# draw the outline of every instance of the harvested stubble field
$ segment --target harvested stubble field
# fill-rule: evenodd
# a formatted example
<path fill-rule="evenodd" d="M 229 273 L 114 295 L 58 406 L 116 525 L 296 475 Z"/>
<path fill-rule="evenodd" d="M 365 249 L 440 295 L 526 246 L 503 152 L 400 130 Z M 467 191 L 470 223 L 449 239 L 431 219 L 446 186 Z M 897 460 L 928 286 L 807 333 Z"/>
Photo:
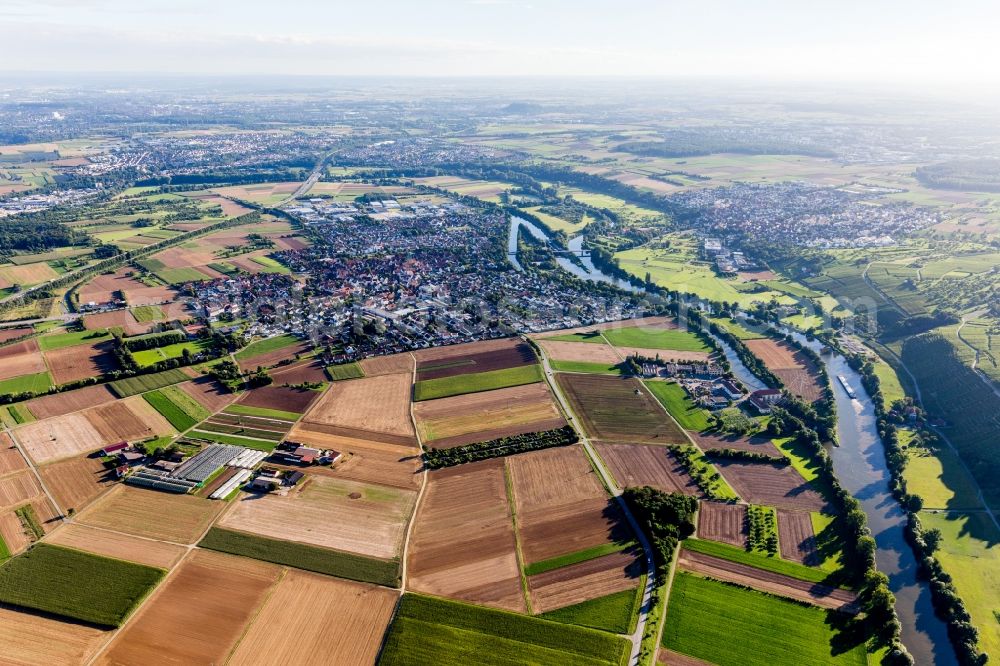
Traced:
<path fill-rule="evenodd" d="M 42 373 L 47 370 L 44 360 L 39 350 L 37 339 L 27 340 L 0 347 L 0 380 L 8 379 L 25 375 Z"/>
<path fill-rule="evenodd" d="M 667 448 L 645 445 L 595 443 L 596 449 L 621 487 L 638 486 L 650 486 L 666 492 L 680 492 L 691 496 L 702 497 L 703 493 L 672 452 Z"/>
<path fill-rule="evenodd" d="M 528 585 L 532 601 L 532 608 L 537 613 L 543 613 L 636 587 L 644 570 L 643 562 L 634 552 L 626 551 L 607 555 L 528 577 Z"/>
<path fill-rule="evenodd" d="M 758 436 L 748 437 L 726 433 L 708 432 L 701 433 L 692 433 L 692 437 L 702 450 L 717 449 L 732 449 L 779 458 L 784 455 L 767 436 Z"/>
<path fill-rule="evenodd" d="M 769 464 L 731 460 L 714 460 L 713 462 L 720 473 L 741 498 L 752 504 L 807 512 L 827 509 L 827 504 L 819 492 L 813 489 L 791 465 L 784 466 Z"/>
<path fill-rule="evenodd" d="M 537 360 L 534 352 L 529 345 L 514 339 L 499 339 L 455 346 L 434 348 L 414 352 L 417 362 L 417 381 L 449 377 L 463 374 L 484 372 L 534 364 Z"/>
<path fill-rule="evenodd" d="M 151 539 L 160 539 L 182 544 L 191 544 L 198 540 L 224 507 L 224 503 L 207 500 L 188 495 L 179 495 L 121 485 L 117 485 L 76 517 L 76 522 L 99 528 L 109 529 Z M 163 520 L 168 515 L 170 520 Z"/>
<path fill-rule="evenodd" d="M 0 328 L 0 343 L 30 334 L 35 330 L 30 326 L 26 327 L 13 326 L 15 327 L 6 327 Z"/>
<path fill-rule="evenodd" d="M 188 552 L 183 546 L 146 539 L 142 539 L 113 532 L 93 528 L 78 524 L 66 524 L 54 532 L 45 542 L 89 552 L 106 557 L 134 562 L 145 565 L 169 570 Z"/>
<path fill-rule="evenodd" d="M 300 666 L 335 664 L 346 666 L 374 664 L 397 601 L 399 593 L 383 588 L 289 569 L 269 596 L 240 641 L 228 662 L 229 666 L 253 666 L 260 663 L 262 655 L 280 655 L 282 661 Z"/>
<path fill-rule="evenodd" d="M 83 413 L 72 413 L 66 415 L 33 422 L 19 427 L 15 432 L 15 436 L 35 462 L 39 464 L 95 451 L 103 447 L 106 442 Z"/>
<path fill-rule="evenodd" d="M 142 666 L 152 663 L 201 664 L 222 664 L 235 645 L 256 611 L 280 577 L 282 569 L 275 565 L 203 550 L 196 550 L 155 596 L 146 603 L 139 613 L 99 657 L 94 663 L 109 666 Z"/>
<path fill-rule="evenodd" d="M 717 580 L 734 583 L 761 591 L 799 601 L 823 608 L 851 613 L 857 613 L 858 596 L 854 592 L 817 583 L 806 581 L 698 552 L 682 549 L 678 558 L 678 566 L 683 570 L 695 573 Z"/>
<path fill-rule="evenodd" d="M 244 496 L 219 522 L 219 527 L 384 559 L 391 559 L 399 554 L 406 525 L 415 504 L 416 492 L 328 477 L 311 475 L 285 496 L 272 494 Z"/>
<path fill-rule="evenodd" d="M 3 647 L 3 663 L 21 666 L 51 666 L 57 664 L 85 664 L 97 651 L 111 632 L 82 624 L 58 620 L 53 618 L 0 606 L 0 643 Z"/>
<path fill-rule="evenodd" d="M 348 437 L 313 430 L 309 423 L 300 423 L 288 434 L 288 439 L 318 448 L 335 449 L 344 455 L 332 468 L 320 467 L 309 470 L 312 475 L 322 475 L 392 486 L 405 489 L 420 488 L 419 471 L 422 465 L 416 446 L 402 446 L 375 441 Z"/>
<path fill-rule="evenodd" d="M 554 429 L 563 426 L 565 422 L 558 410 L 545 382 L 415 403 L 413 410 L 422 441 L 438 448 L 446 448 L 495 439 L 503 436 Z"/>
<path fill-rule="evenodd" d="M 304 418 L 308 423 L 329 426 L 338 430 L 329 432 L 350 437 L 368 438 L 406 445 L 414 442 L 415 433 L 410 414 L 410 398 L 412 377 L 409 373 L 369 377 L 334 383 Z"/>
<path fill-rule="evenodd" d="M 176 385 L 179 389 L 183 391 L 210 412 L 217 412 L 232 403 L 239 396 L 230 392 L 220 383 L 209 377 L 201 377 L 188 382 L 183 382 Z"/>
<path fill-rule="evenodd" d="M 28 401 L 25 405 L 36 418 L 40 420 L 59 416 L 113 402 L 118 398 L 104 385 L 96 386 L 90 386 L 66 392 L 45 396 Z"/>
<path fill-rule="evenodd" d="M 112 351 L 114 342 L 102 342 L 89 345 L 77 345 L 49 351 L 45 353 L 45 358 L 49 366 L 54 383 L 61 384 L 99 376 L 119 367 Z"/>
<path fill-rule="evenodd" d="M 804 354 L 785 342 L 764 338 L 744 341 L 752 353 L 763 361 L 766 367 L 782 381 L 790 392 L 807 401 L 816 401 L 822 397 L 823 388 L 819 382 L 820 376 L 819 370 Z"/>
<path fill-rule="evenodd" d="M 33 498 L 42 495 L 42 490 L 38 483 L 37 479 L 30 470 L 23 470 L 0 478 L 0 508 L 7 508 L 22 504 Z"/>
<path fill-rule="evenodd" d="M 38 470 L 42 477 L 46 486 L 64 511 L 71 509 L 78 511 L 114 484 L 115 478 L 113 472 L 105 467 L 99 458 L 92 458 L 85 455 L 41 466 Z"/>
<path fill-rule="evenodd" d="M 519 612 L 526 610 L 516 552 L 516 542 L 507 494 L 503 459 L 496 459 L 429 472 L 427 486 L 413 526 L 409 548 L 408 587 L 416 591 Z"/>
<path fill-rule="evenodd" d="M 807 512 L 781 510 L 777 512 L 777 521 L 781 558 L 797 562 L 810 566 L 817 566 L 819 562 L 816 539 L 813 530 L 811 515 Z"/>
<path fill-rule="evenodd" d="M 108 404 L 93 408 L 84 412 L 91 424 L 107 443 L 122 441 L 134 441 L 174 433 L 173 427 L 153 407 L 140 396 L 133 396 Z"/>
<path fill-rule="evenodd" d="M 515 502 L 521 549 L 525 566 L 607 543 L 632 541 L 632 536 L 616 505 L 609 497 L 581 448 L 575 445 L 520 454 L 506 459 Z"/>
<path fill-rule="evenodd" d="M 27 467 L 27 463 L 14 444 L 7 433 L 0 433 L 0 475 L 4 475 Z"/>
<path fill-rule="evenodd" d="M 387 375 L 413 373 L 415 365 L 414 357 L 409 353 L 401 353 L 392 355 L 371 357 L 359 361 L 359 365 L 366 376 L 370 377 L 382 375 Z"/>
<path fill-rule="evenodd" d="M 266 386 L 248 391 L 240 397 L 237 403 L 251 407 L 258 407 L 296 413 L 304 413 L 320 394 L 315 391 L 273 386 Z"/>
<path fill-rule="evenodd" d="M 121 326 L 126 336 L 139 335 L 150 332 L 156 324 L 152 321 L 144 323 L 138 322 L 130 310 L 117 310 L 115 311 L 84 315 L 83 320 L 84 325 L 87 330 L 107 329 Z"/>
<path fill-rule="evenodd" d="M 545 352 L 548 357 L 554 360 L 591 363 L 598 363 L 612 365 L 620 363 L 622 359 L 613 348 L 605 344 L 551 340 L 540 340 L 539 344 Z"/>
<path fill-rule="evenodd" d="M 702 501 L 700 505 L 697 526 L 697 536 L 702 539 L 706 539 L 724 543 L 742 548 L 747 546 L 748 533 L 747 524 L 747 505 Z"/>
<path fill-rule="evenodd" d="M 609 441 L 622 441 L 663 445 L 689 442 L 685 434 L 641 384 L 638 380 L 602 375 L 559 374 L 555 377 L 587 433 L 594 439 Z"/>

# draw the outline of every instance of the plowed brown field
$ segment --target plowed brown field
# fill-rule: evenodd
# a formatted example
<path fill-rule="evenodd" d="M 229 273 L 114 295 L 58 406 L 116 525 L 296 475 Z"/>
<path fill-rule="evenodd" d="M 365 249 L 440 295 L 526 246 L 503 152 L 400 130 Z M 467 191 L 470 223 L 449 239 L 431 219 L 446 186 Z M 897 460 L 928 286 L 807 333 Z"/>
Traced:
<path fill-rule="evenodd" d="M 281 662 L 301 666 L 324 666 L 331 663 L 340 666 L 365 666 L 374 663 L 396 604 L 398 593 L 384 588 L 341 580 L 289 569 L 269 597 L 228 661 L 229 666 L 255 666 L 261 663 L 261 655 L 281 655 Z"/>
<path fill-rule="evenodd" d="M 294 344 L 275 350 L 246 358 L 239 361 L 239 366 L 244 370 L 254 370 L 259 367 L 269 368 L 286 359 L 294 359 L 297 354 L 302 354 L 308 352 L 310 348 L 309 344 L 305 342 L 299 342 Z"/>
<path fill-rule="evenodd" d="M 190 495 L 178 495 L 117 484 L 112 490 L 96 501 L 76 517 L 75 522 L 95 527 L 109 529 L 147 538 L 164 540 L 182 544 L 191 544 L 198 540 L 223 508 L 225 503 L 198 498 Z"/>
<path fill-rule="evenodd" d="M 575 445 L 520 454 L 506 459 L 516 505 L 517 521 L 524 564 L 531 564 L 606 543 L 632 540 L 631 532 L 624 521 L 616 504 L 609 498 L 581 448 Z"/>
<path fill-rule="evenodd" d="M 0 538 L 2 538 L 8 549 L 12 554 L 16 554 L 26 548 L 30 543 L 23 526 L 18 516 L 14 512 L 14 508 L 0 512 Z"/>
<path fill-rule="evenodd" d="M 85 625 L 62 621 L 0 606 L 0 643 L 3 647 L 0 663 L 21 666 L 47 666 L 85 664 L 99 648 L 110 632 Z"/>
<path fill-rule="evenodd" d="M 529 345 L 516 339 L 500 339 L 447 347 L 433 348 L 414 352 L 417 362 L 417 380 L 426 380 L 502 369 L 532 364 L 537 362 L 537 357 Z"/>
<path fill-rule="evenodd" d="M 642 562 L 634 553 L 619 552 L 528 577 L 533 610 L 538 614 L 637 587 L 643 569 Z"/>
<path fill-rule="evenodd" d="M 818 557 L 816 539 L 813 532 L 811 517 L 809 513 L 783 510 L 777 512 L 780 552 L 783 559 L 795 561 L 811 566 L 818 565 Z"/>
<path fill-rule="evenodd" d="M 236 501 L 235 506 L 218 522 L 221 527 L 263 535 L 271 538 L 299 542 L 388 560 L 399 555 L 406 525 L 415 504 L 416 492 L 361 483 L 345 479 L 311 475 L 285 496 L 274 494 L 246 496 Z"/>
<path fill-rule="evenodd" d="M 544 430 L 561 427 L 565 422 L 558 410 L 546 384 L 541 382 L 532 384 L 419 402 L 414 404 L 413 409 L 422 441 L 438 448 L 446 448 L 493 439 L 503 436 Z"/>
<path fill-rule="evenodd" d="M 110 488 L 115 482 L 114 474 L 104 466 L 100 459 L 86 456 L 79 456 L 71 459 L 44 465 L 38 469 L 47 487 L 64 511 L 71 509 L 79 511 L 95 498 Z"/>
<path fill-rule="evenodd" d="M 83 319 L 84 327 L 89 330 L 106 329 L 120 326 L 128 336 L 144 334 L 149 332 L 155 327 L 156 322 L 141 323 L 137 321 L 130 310 L 118 310 L 109 312 L 85 315 Z"/>
<path fill-rule="evenodd" d="M 281 568 L 270 564 L 197 549 L 142 608 L 137 615 L 120 633 L 95 663 L 110 666 L 144 666 L 155 663 L 190 664 L 222 664 L 258 608 L 281 575 Z"/>
<path fill-rule="evenodd" d="M 786 466 L 729 460 L 714 460 L 716 468 L 740 497 L 749 503 L 801 511 L 820 511 L 826 507 L 826 503 L 820 494 L 810 486 L 790 464 Z"/>
<path fill-rule="evenodd" d="M 684 443 L 688 441 L 682 430 L 665 412 L 659 404 L 637 380 L 601 375 L 564 374 L 559 372 L 555 378 L 569 401 L 574 412 L 589 435 L 595 439 L 609 441 L 621 441 L 660 444 Z"/>
<path fill-rule="evenodd" d="M 746 505 L 701 501 L 698 518 L 697 533 L 699 538 L 721 542 L 742 548 L 746 547 L 748 538 Z"/>
<path fill-rule="evenodd" d="M 243 394 L 237 402 L 244 405 L 298 413 L 304 413 L 320 394 L 316 391 L 275 386 L 266 386 L 261 388 L 253 389 Z"/>
<path fill-rule="evenodd" d="M 772 442 L 769 438 L 763 436 L 747 437 L 723 433 L 691 433 L 692 438 L 696 441 L 702 450 L 717 449 L 731 449 L 766 455 L 777 459 L 783 455 Z"/>
<path fill-rule="evenodd" d="M 370 377 L 334 383 L 304 418 L 307 422 L 342 428 L 343 432 L 330 433 L 363 438 L 369 437 L 378 440 L 381 434 L 404 438 L 402 442 L 391 440 L 395 443 L 408 443 L 415 435 L 410 413 L 411 374 L 398 374 Z"/>
<path fill-rule="evenodd" d="M 34 416 L 39 420 L 62 415 L 113 402 L 118 398 L 104 385 L 97 385 L 42 397 L 31 400 L 25 404 Z"/>
<path fill-rule="evenodd" d="M 421 592 L 519 612 L 526 611 L 517 559 L 514 530 L 507 497 L 503 460 L 496 459 L 431 472 L 412 531 L 409 549 L 408 587 Z"/>
<path fill-rule="evenodd" d="M 49 366 L 53 380 L 57 384 L 61 384 L 99 376 L 118 367 L 112 351 L 113 342 L 104 342 L 91 345 L 76 345 L 46 352 L 45 356 Z"/>
<path fill-rule="evenodd" d="M 622 487 L 647 485 L 668 492 L 680 492 L 702 498 L 703 494 L 695 482 L 685 470 L 671 451 L 667 448 L 647 445 L 596 443 L 596 448 L 601 458 L 605 461 L 618 484 Z"/>
<path fill-rule="evenodd" d="M 134 441 L 175 432 L 168 422 L 147 402 L 140 396 L 133 396 L 128 398 L 87 410 L 84 414 L 93 427 L 98 431 L 105 442 L 110 443 L 121 441 Z"/>
<path fill-rule="evenodd" d="M 36 338 L 0 347 L 0 380 L 31 374 L 36 374 L 45 372 L 47 368 L 40 352 Z"/>
<path fill-rule="evenodd" d="M 704 554 L 682 549 L 678 561 L 678 566 L 683 569 L 722 581 L 735 583 L 780 596 L 812 604 L 824 608 L 840 610 L 847 612 L 857 612 L 857 595 L 853 592 L 820 584 L 805 581 Z"/>
<path fill-rule="evenodd" d="M 238 396 L 230 392 L 220 383 L 210 377 L 201 377 L 188 382 L 183 382 L 176 385 L 183 391 L 208 410 L 212 412 L 218 411 L 231 404 Z"/>
<path fill-rule="evenodd" d="M 285 384 L 293 385 L 308 382 L 325 382 L 330 380 L 326 374 L 324 366 L 321 361 L 313 360 L 306 360 L 306 361 L 293 364 L 274 369 L 270 373 L 273 378 L 275 383 L 280 385 Z"/>
<path fill-rule="evenodd" d="M 47 539 L 47 543 L 70 547 L 108 557 L 125 560 L 169 570 L 188 552 L 183 546 L 129 536 L 113 532 L 93 528 L 78 524 L 65 524 Z"/>

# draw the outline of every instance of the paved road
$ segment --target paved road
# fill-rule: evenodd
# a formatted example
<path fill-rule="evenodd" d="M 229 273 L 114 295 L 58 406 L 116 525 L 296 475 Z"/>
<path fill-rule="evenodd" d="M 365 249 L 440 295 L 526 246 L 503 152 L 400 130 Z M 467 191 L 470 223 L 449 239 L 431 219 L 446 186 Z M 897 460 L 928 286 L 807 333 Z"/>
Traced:
<path fill-rule="evenodd" d="M 584 434 L 582 428 L 577 427 L 581 443 L 593 466 L 617 502 L 636 535 L 646 555 L 647 571 L 646 584 L 643 594 L 636 631 L 629 638 L 632 644 L 632 650 L 629 663 L 634 665 L 639 663 L 642 637 L 652 608 L 652 594 L 655 587 L 655 572 L 652 556 L 653 550 L 641 529 L 622 498 L 622 491 L 594 449 L 590 441 Z M 540 354 L 546 380 L 570 421 L 577 421 L 576 417 L 571 407 L 554 378 L 554 374 L 546 354 L 542 350 Z"/>

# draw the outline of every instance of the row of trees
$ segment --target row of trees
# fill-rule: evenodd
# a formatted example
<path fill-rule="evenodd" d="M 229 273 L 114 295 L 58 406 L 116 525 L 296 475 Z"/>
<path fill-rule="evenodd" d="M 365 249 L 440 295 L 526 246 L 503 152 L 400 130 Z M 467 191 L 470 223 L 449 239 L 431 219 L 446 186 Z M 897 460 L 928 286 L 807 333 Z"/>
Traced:
<path fill-rule="evenodd" d="M 705 455 L 711 458 L 717 458 L 741 461 L 746 462 L 770 464 L 781 466 L 788 466 L 791 461 L 787 456 L 783 455 L 777 457 L 750 451 L 728 448 L 713 448 L 705 451 Z"/>
<path fill-rule="evenodd" d="M 509 436 L 463 446 L 445 449 L 432 448 L 421 455 L 426 468 L 435 469 L 530 451 L 573 444 L 578 441 L 578 436 L 572 426 L 567 425 L 557 429 Z"/>

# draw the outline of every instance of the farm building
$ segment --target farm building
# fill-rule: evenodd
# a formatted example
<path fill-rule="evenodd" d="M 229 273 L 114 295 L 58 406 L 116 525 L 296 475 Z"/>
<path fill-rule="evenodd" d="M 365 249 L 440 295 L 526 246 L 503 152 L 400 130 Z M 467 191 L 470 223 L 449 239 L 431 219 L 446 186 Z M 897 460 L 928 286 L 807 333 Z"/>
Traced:
<path fill-rule="evenodd" d="M 756 410 L 762 414 L 769 414 L 771 411 L 771 406 L 780 401 L 782 397 L 781 391 L 774 389 L 765 389 L 755 391 L 749 396 L 748 401 Z"/>

